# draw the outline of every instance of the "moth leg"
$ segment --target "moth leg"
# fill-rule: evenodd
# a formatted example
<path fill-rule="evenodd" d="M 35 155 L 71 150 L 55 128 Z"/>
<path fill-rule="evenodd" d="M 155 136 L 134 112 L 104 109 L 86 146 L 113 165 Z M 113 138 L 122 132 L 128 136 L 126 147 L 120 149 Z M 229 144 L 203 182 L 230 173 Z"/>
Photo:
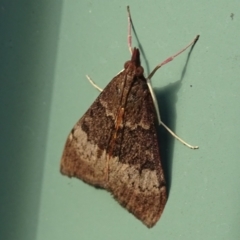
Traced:
<path fill-rule="evenodd" d="M 182 139 L 178 136 L 170 129 L 161 121 L 159 109 L 155 94 L 154 93 L 151 83 L 151 81 L 148 77 L 147 82 L 147 84 L 152 97 L 153 102 L 156 112 L 159 125 L 161 125 L 174 137 L 182 143 L 188 147 L 192 149 L 197 149 L 200 147 L 196 146 L 193 146 L 189 144 Z"/>
<path fill-rule="evenodd" d="M 171 61 L 176 57 L 186 50 L 187 48 L 196 43 L 199 37 L 199 35 L 197 35 L 194 39 L 194 40 L 190 42 L 187 46 L 172 56 L 163 61 L 162 63 L 158 64 L 150 74 L 147 79 L 147 84 L 153 100 L 153 102 L 156 112 L 159 125 L 161 125 L 174 137 L 182 143 L 192 149 L 197 149 L 200 147 L 196 146 L 193 146 L 189 144 L 179 137 L 170 129 L 161 121 L 159 109 L 155 94 L 152 88 L 151 82 L 151 78 L 159 68 Z"/>
<path fill-rule="evenodd" d="M 97 89 L 97 90 L 101 92 L 104 90 L 98 86 L 87 74 L 86 77 L 93 87 Z M 124 71 L 124 69 L 122 69 L 117 75 Z"/>
<path fill-rule="evenodd" d="M 101 92 L 104 90 L 100 88 L 100 86 L 99 88 L 97 84 L 95 84 L 95 83 L 87 74 L 86 77 L 93 87 L 97 89 L 97 90 Z"/>
<path fill-rule="evenodd" d="M 150 80 L 151 78 L 159 68 L 160 68 L 164 65 L 171 61 L 176 57 L 186 50 L 189 47 L 193 45 L 194 46 L 198 39 L 199 39 L 200 35 L 197 35 L 194 39 L 193 41 L 192 41 L 185 47 L 175 54 L 170 57 L 169 57 L 161 63 L 157 65 L 154 69 L 150 74 L 148 77 Z"/>
<path fill-rule="evenodd" d="M 170 129 L 162 122 L 161 123 L 161 124 L 171 135 L 182 143 L 186 146 L 192 149 L 198 149 L 199 147 L 198 146 L 194 146 L 189 144 L 182 139 L 178 136 Z"/>
<path fill-rule="evenodd" d="M 132 37 L 131 30 L 132 24 L 132 20 L 130 12 L 130 8 L 131 7 L 127 6 L 128 20 L 128 35 L 127 39 L 128 43 L 128 47 L 131 55 L 132 55 Z"/>

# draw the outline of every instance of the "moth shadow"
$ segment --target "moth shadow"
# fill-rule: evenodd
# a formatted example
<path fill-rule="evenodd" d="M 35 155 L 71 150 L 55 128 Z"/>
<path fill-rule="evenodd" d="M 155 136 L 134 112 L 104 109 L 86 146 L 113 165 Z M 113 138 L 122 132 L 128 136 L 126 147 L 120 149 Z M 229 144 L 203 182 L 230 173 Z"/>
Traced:
<path fill-rule="evenodd" d="M 181 81 L 178 81 L 165 87 L 160 89 L 155 89 L 155 92 L 159 107 L 162 122 L 166 124 L 173 132 L 175 132 L 176 122 L 176 107 L 175 107 L 177 100 L 177 93 L 181 86 Z M 169 194 L 171 186 L 173 155 L 173 148 L 175 140 L 173 136 L 172 136 L 162 125 L 158 127 L 158 138 L 160 151 L 161 161 L 162 163 L 167 185 L 168 193 Z"/>
<path fill-rule="evenodd" d="M 191 47 L 191 48 L 188 54 L 186 62 L 181 74 L 181 76 L 179 80 L 164 87 L 160 89 L 156 89 L 155 92 L 159 107 L 162 122 L 166 124 L 173 132 L 175 132 L 177 115 L 176 112 L 177 93 L 181 87 L 184 77 L 186 73 L 189 60 L 193 49 L 196 43 Z M 173 144 L 175 139 L 163 126 L 159 126 L 158 131 L 158 136 L 161 159 L 166 180 L 168 192 L 168 194 L 170 193 L 171 183 L 172 168 L 173 158 Z"/>

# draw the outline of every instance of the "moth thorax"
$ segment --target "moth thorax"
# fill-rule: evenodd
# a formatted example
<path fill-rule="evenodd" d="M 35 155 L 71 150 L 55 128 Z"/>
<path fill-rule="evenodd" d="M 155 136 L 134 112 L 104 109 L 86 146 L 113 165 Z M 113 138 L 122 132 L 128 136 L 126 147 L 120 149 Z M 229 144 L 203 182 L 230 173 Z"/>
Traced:
<path fill-rule="evenodd" d="M 141 66 L 137 66 L 131 61 L 127 61 L 124 65 L 124 69 L 131 71 L 134 71 L 135 69 L 135 75 L 138 76 L 142 76 L 144 71 L 143 67 Z"/>

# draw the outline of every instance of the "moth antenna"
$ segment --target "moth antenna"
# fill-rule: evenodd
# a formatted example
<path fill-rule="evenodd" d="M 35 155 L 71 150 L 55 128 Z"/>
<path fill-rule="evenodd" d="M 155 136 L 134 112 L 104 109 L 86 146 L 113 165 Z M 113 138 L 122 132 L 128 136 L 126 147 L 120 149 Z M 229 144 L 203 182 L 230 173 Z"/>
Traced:
<path fill-rule="evenodd" d="M 193 41 L 192 41 L 185 47 L 175 54 L 170 57 L 169 57 L 161 63 L 157 65 L 154 69 L 150 74 L 148 77 L 150 80 L 151 78 L 159 68 L 160 68 L 164 65 L 171 61 L 176 57 L 182 53 L 188 48 L 196 43 L 200 36 L 201 35 L 197 35 L 194 39 Z"/>
<path fill-rule="evenodd" d="M 127 6 L 128 22 L 128 35 L 127 39 L 128 43 L 128 47 L 131 55 L 132 55 L 132 36 L 131 32 L 132 24 L 132 20 L 130 10 L 130 8 L 131 7 Z"/>

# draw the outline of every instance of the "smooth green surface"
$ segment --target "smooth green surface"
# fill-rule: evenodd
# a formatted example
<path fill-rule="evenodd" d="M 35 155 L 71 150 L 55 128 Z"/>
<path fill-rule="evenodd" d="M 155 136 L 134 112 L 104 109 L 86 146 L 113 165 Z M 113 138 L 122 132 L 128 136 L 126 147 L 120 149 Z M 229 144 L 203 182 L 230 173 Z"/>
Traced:
<path fill-rule="evenodd" d="M 240 239 L 240 146 L 240 113 L 239 109 L 240 97 L 240 16 L 239 12 L 240 4 L 239 0 L 221 1 L 175 1 L 171 0 L 155 1 L 76 1 L 8 1 L 0 1 L 0 100 L 1 104 L 0 145 L 0 238 L 6 240 L 46 240 L 133 239 L 204 240 Z M 158 63 L 182 48 L 198 34 L 201 35 L 187 63 L 187 52 L 160 70 L 153 78 L 153 84 L 158 98 L 163 120 L 179 135 L 191 143 L 199 145 L 201 149 L 194 151 L 189 149 L 171 138 L 164 130 L 160 129 L 161 154 L 170 188 L 169 199 L 160 221 L 150 230 L 125 210 L 104 190 L 97 190 L 75 179 L 69 179 L 59 174 L 59 163 L 67 134 L 75 123 L 85 112 L 99 93 L 86 81 L 85 74 L 89 74 L 102 88 L 122 69 L 124 62 L 130 58 L 127 46 L 127 22 L 126 5 L 130 5 L 136 32 L 146 57 L 142 59 L 146 74 Z M 132 36 L 136 45 L 136 36 Z"/>

